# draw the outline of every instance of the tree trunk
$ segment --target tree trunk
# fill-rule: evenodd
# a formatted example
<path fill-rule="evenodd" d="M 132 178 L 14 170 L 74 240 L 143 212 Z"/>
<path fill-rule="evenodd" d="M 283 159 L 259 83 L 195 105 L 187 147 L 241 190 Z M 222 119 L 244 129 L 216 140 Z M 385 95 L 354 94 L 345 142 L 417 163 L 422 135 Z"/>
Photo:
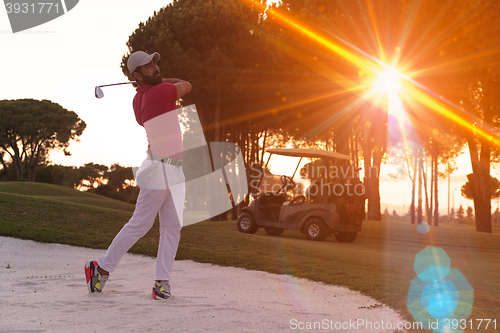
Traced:
<path fill-rule="evenodd" d="M 483 232 L 492 233 L 491 216 L 491 193 L 485 191 L 485 187 L 481 185 L 482 181 L 478 181 L 478 177 L 474 174 L 467 175 L 469 183 L 471 187 L 474 198 L 474 206 L 476 218 L 476 231 Z"/>
<path fill-rule="evenodd" d="M 4 152 L 0 152 L 0 162 L 2 165 L 4 169 L 5 175 L 6 173 L 6 178 L 8 181 L 13 179 L 12 178 L 12 177 L 9 170 L 7 165 L 3 158 L 4 154 Z"/>
<path fill-rule="evenodd" d="M 23 176 L 23 172 L 22 157 L 20 156 L 19 149 L 15 146 L 13 146 L 14 153 L 13 157 L 11 153 L 11 157 L 13 161 L 15 172 L 15 176 L 16 176 L 15 180 L 17 181 L 22 179 L 24 175 Z"/>
<path fill-rule="evenodd" d="M 268 131 L 266 128 L 263 140 L 262 152 L 260 158 L 259 163 L 262 163 L 263 162 L 265 150 L 267 137 L 268 133 Z"/>
<path fill-rule="evenodd" d="M 220 90 L 220 86 L 218 82 L 216 82 L 216 94 L 215 109 L 214 124 L 215 130 L 215 134 L 214 141 L 217 142 L 221 142 L 221 130 L 220 126 L 221 110 L 221 101 Z"/>
<path fill-rule="evenodd" d="M 434 144 L 434 153 L 433 151 L 434 157 L 434 175 L 433 173 L 434 179 L 434 198 L 435 202 L 434 211 L 434 226 L 439 226 L 439 210 L 438 189 L 438 157 L 437 144 Z"/>
<path fill-rule="evenodd" d="M 257 139 L 255 134 L 254 129 L 252 129 L 251 134 L 251 162 L 255 162 L 258 161 L 258 139 Z"/>
<path fill-rule="evenodd" d="M 379 151 L 373 153 L 373 166 L 370 166 L 368 170 L 368 183 L 367 193 L 368 195 L 368 219 L 375 221 L 381 221 L 382 217 L 381 211 L 380 198 L 379 175 L 383 152 Z M 365 173 L 365 180 L 366 178 L 366 171 Z M 365 165 L 366 168 L 366 162 Z"/>
<path fill-rule="evenodd" d="M 414 154 L 414 158 L 415 160 L 413 172 L 412 189 L 412 199 L 410 207 L 411 223 L 411 224 L 415 224 L 416 217 L 415 214 L 415 196 L 417 181 L 417 153 L 415 150 Z"/>
<path fill-rule="evenodd" d="M 354 158 L 355 167 L 358 168 L 359 166 L 358 146 L 357 136 L 355 133 L 353 136 L 354 147 L 353 160 Z"/>
<path fill-rule="evenodd" d="M 426 172 L 427 170 L 424 170 L 422 165 L 423 172 L 423 176 L 424 188 L 425 197 L 426 219 L 429 223 L 430 225 L 431 221 L 431 220 L 428 194 L 427 185 L 427 181 Z M 427 169 L 427 165 L 426 168 Z"/>
<path fill-rule="evenodd" d="M 371 191 L 370 187 L 371 185 L 369 178 L 369 171 L 371 167 L 371 148 L 367 147 L 368 146 L 364 140 L 363 153 L 364 173 L 363 183 L 364 183 L 366 193 L 369 197 L 369 195 Z M 368 221 L 370 218 L 368 214 L 367 213 L 367 217 Z"/>
<path fill-rule="evenodd" d="M 349 140 L 350 152 L 351 157 L 351 161 L 353 161 L 353 167 L 356 167 L 355 155 L 354 140 L 354 134 L 351 130 L 351 136 Z"/>
<path fill-rule="evenodd" d="M 384 149 L 380 146 L 375 146 L 374 142 L 379 142 L 372 139 L 369 134 L 372 134 L 368 131 L 364 133 L 363 142 L 364 177 L 364 183 L 368 199 L 367 220 L 381 221 L 382 217 L 380 205 L 380 197 L 379 178 L 381 161 L 384 154 Z"/>
<path fill-rule="evenodd" d="M 38 170 L 38 164 L 36 164 L 32 167 L 30 177 L 28 179 L 29 181 L 34 182 L 35 182 L 36 178 L 37 168 Z"/>
<path fill-rule="evenodd" d="M 250 160 L 250 133 L 247 129 L 245 137 L 245 145 L 244 143 L 245 149 L 245 162 L 248 164 L 246 165 L 250 165 L 251 161 Z"/>
<path fill-rule="evenodd" d="M 481 214 L 480 213 L 481 218 L 477 219 L 476 217 L 476 231 L 483 232 L 492 233 L 491 214 L 491 193 L 490 168 L 491 150 L 490 143 L 485 140 L 481 140 L 481 176 L 482 176 L 481 183 L 480 200 L 482 208 L 480 208 Z M 487 123 L 491 123 L 493 119 L 489 119 L 485 114 L 485 119 Z"/>
<path fill-rule="evenodd" d="M 231 209 L 231 220 L 237 220 L 238 216 L 238 207 L 239 205 L 235 206 Z"/>
<path fill-rule="evenodd" d="M 27 164 L 26 170 L 27 172 L 27 177 L 28 181 L 30 181 L 35 182 L 37 170 L 38 167 L 40 162 L 40 158 L 42 153 L 41 148 L 42 150 L 41 145 L 37 146 L 35 150 L 31 149 L 31 155 L 30 157 L 26 156 Z"/>
<path fill-rule="evenodd" d="M 422 148 L 419 148 L 417 154 L 418 158 L 418 165 L 417 163 L 418 171 L 418 199 L 417 222 L 418 223 L 422 222 L 423 218 L 422 209 L 422 171 L 423 173 L 422 166 Z"/>
<path fill-rule="evenodd" d="M 352 133 L 351 126 L 347 124 L 347 127 L 345 127 L 340 131 L 336 131 L 336 139 L 335 141 L 336 147 L 334 151 L 348 156 L 351 154 L 350 147 L 349 142 L 350 144 L 350 134 Z M 337 160 L 338 165 L 339 169 L 345 173 L 350 165 L 350 162 L 347 160 Z"/>
<path fill-rule="evenodd" d="M 31 176 L 30 163 L 31 162 L 29 157 L 27 155 L 24 160 L 24 169 L 26 173 L 26 179 L 29 180 L 30 180 Z"/>
<path fill-rule="evenodd" d="M 381 216 L 380 195 L 379 184 L 378 179 L 373 177 L 369 179 L 369 183 L 368 202 L 368 219 L 375 221 L 381 221 Z"/>
<path fill-rule="evenodd" d="M 491 216 L 491 201 L 490 178 L 490 148 L 486 142 L 481 142 L 481 159 L 479 159 L 477 143 L 472 135 L 468 135 L 468 142 L 472 165 L 473 173 L 467 176 L 470 184 L 474 203 L 474 209 L 476 213 L 476 231 L 483 232 L 492 233 Z"/>
<path fill-rule="evenodd" d="M 431 179 L 430 200 L 430 218 L 428 221 L 430 226 L 431 224 L 432 226 L 433 218 L 433 205 L 434 185 L 434 156 L 431 150 Z"/>

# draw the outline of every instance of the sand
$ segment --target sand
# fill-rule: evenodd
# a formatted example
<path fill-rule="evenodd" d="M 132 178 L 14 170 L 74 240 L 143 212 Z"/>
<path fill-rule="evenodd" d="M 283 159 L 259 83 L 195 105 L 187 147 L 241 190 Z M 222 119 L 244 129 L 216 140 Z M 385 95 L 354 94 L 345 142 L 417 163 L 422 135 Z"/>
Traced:
<path fill-rule="evenodd" d="M 155 301 L 151 295 L 155 269 L 155 259 L 138 255 L 126 254 L 101 293 L 89 294 L 85 282 L 84 265 L 87 260 L 97 260 L 105 251 L 55 244 L 48 244 L 0 236 L 0 332 L 240 332 L 292 332 L 303 331 L 312 332 L 316 322 L 316 331 L 339 332 L 392 332 L 403 320 L 396 311 L 372 299 L 344 287 L 328 285 L 286 275 L 279 275 L 230 267 L 222 267 L 190 261 L 176 261 L 171 278 L 172 298 L 166 301 Z M 387 329 L 389 322 L 394 329 Z M 374 329 L 369 330 L 368 321 Z"/>

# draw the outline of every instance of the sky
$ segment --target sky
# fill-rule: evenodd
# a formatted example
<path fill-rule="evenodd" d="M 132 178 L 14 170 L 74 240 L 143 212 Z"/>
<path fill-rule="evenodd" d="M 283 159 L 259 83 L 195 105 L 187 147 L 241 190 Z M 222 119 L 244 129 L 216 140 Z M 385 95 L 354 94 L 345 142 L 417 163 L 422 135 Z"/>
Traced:
<path fill-rule="evenodd" d="M 146 21 L 155 11 L 167 5 L 171 1 L 149 0 L 145 1 L 127 0 L 109 0 L 103 1 L 85 0 L 61 17 L 34 28 L 13 34 L 10 27 L 6 10 L 0 7 L 0 37 L 2 49 L 1 58 L 4 77 L 0 91 L 0 99 L 19 99 L 24 98 L 47 99 L 57 103 L 67 109 L 75 112 L 88 124 L 79 142 L 71 142 L 69 150 L 73 155 L 68 157 L 61 153 L 49 155 L 51 160 L 58 164 L 79 166 L 89 162 L 94 162 L 107 165 L 118 163 L 128 166 L 140 165 L 144 158 L 147 142 L 144 129 L 136 124 L 131 103 L 136 92 L 132 85 L 103 88 L 105 97 L 99 100 L 94 97 L 94 86 L 129 81 L 122 72 L 120 66 L 122 56 L 127 53 L 126 41 L 141 21 Z"/>
<path fill-rule="evenodd" d="M 61 152 L 52 152 L 49 159 L 55 164 L 80 166 L 90 162 L 108 165 L 118 163 L 123 166 L 139 166 L 144 159 L 147 141 L 144 129 L 136 123 L 132 107 L 135 90 L 132 85 L 126 85 L 103 88 L 105 97 L 99 100 L 94 97 L 94 86 L 128 81 L 120 69 L 121 58 L 128 50 L 125 43 L 141 21 L 146 21 L 152 14 L 172 1 L 158 0 L 139 1 L 135 0 L 85 0 L 78 3 L 76 7 L 59 18 L 34 28 L 13 34 L 5 10 L 0 9 L 0 41 L 3 78 L 0 91 L 0 100 L 29 98 L 50 100 L 78 114 L 88 125 L 78 142 L 71 142 L 69 149 L 73 156 L 66 156 Z M 406 204 L 406 210 L 411 200 L 411 187 L 408 180 L 392 180 L 387 175 L 394 172 L 394 167 L 384 164 L 381 170 L 381 188 L 382 206 L 402 212 Z M 456 161 L 459 169 L 455 171 L 451 191 L 455 191 L 455 205 L 473 206 L 473 202 L 460 196 L 460 186 L 466 182 L 465 175 L 471 172 L 470 159 L 467 152 Z M 447 180 L 439 183 L 442 213 L 447 210 Z M 162 73 L 165 78 L 169 73 Z"/>

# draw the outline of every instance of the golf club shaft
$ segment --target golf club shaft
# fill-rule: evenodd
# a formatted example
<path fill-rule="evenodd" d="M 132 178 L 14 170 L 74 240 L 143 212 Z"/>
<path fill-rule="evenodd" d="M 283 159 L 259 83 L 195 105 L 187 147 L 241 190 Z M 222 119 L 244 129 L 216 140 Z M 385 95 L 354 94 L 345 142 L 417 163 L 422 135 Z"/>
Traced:
<path fill-rule="evenodd" d="M 103 85 L 97 86 L 100 87 L 114 86 L 117 85 L 130 84 L 137 83 L 134 81 L 130 81 L 128 82 L 119 83 L 113 84 Z"/>

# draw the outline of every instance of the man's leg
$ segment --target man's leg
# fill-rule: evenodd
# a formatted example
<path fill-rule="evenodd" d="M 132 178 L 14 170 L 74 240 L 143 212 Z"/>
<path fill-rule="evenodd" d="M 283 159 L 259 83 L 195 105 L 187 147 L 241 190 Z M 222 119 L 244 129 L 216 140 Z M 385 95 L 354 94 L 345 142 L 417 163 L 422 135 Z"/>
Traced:
<path fill-rule="evenodd" d="M 169 281 L 180 238 L 180 233 L 182 226 L 185 195 L 185 180 L 182 168 L 168 165 L 163 165 L 163 169 L 167 187 L 169 188 L 169 193 L 159 211 L 160 219 L 160 238 L 157 257 L 156 281 L 153 287 L 152 294 L 156 300 L 165 300 L 171 297 L 170 285 Z"/>
<path fill-rule="evenodd" d="M 159 190 L 141 189 L 139 195 L 134 212 L 132 217 L 116 236 L 103 257 L 98 260 L 98 266 L 107 272 L 113 272 L 116 268 L 123 255 L 142 237 L 150 230 L 154 223 L 155 218 L 158 212 L 164 203 L 165 199 L 169 192 L 168 190 Z"/>
<path fill-rule="evenodd" d="M 160 221 L 160 238 L 157 258 L 156 281 L 170 280 L 170 276 L 174 262 L 180 238 L 180 233 L 182 226 L 183 220 L 182 216 L 184 208 L 185 192 L 184 176 L 181 168 L 172 169 L 170 166 L 166 166 L 170 170 L 166 170 L 169 180 L 176 180 L 168 182 L 175 185 L 169 187 L 170 192 L 159 211 Z"/>

